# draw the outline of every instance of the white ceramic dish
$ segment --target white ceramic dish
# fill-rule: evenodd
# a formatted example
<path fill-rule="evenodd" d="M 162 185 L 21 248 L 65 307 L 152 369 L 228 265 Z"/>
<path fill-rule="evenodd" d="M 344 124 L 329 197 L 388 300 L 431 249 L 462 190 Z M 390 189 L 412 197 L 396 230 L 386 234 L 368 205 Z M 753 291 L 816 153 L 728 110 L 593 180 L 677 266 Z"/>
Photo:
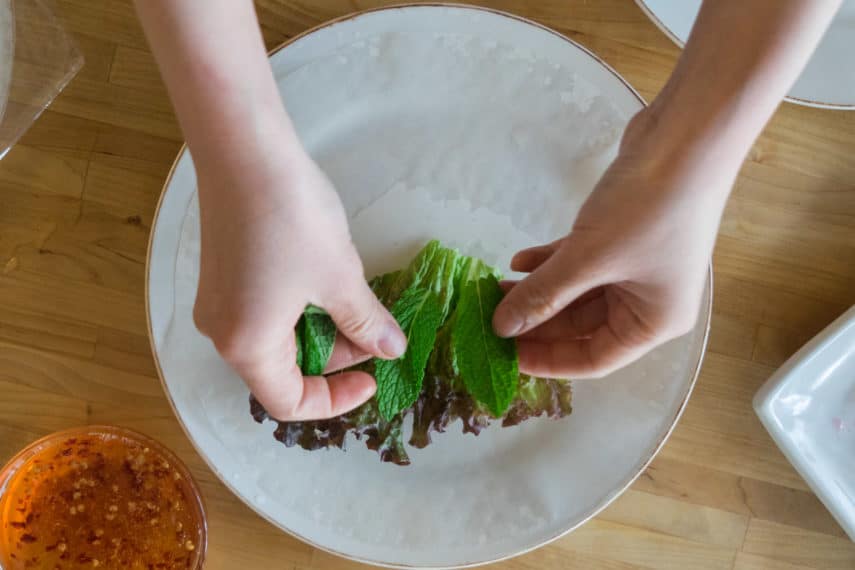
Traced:
<path fill-rule="evenodd" d="M 855 60 L 852 56 L 855 51 L 855 0 L 846 0 L 803 73 L 790 91 L 787 100 L 794 103 L 814 107 L 834 109 L 855 109 Z M 686 43 L 703 0 L 635 0 L 650 19 L 673 41 L 681 47 Z"/>
<path fill-rule="evenodd" d="M 6 105 L 9 93 L 9 87 L 13 66 L 14 44 L 14 19 L 11 0 L 0 0 L 0 121 L 4 119 Z"/>
<path fill-rule="evenodd" d="M 753 398 L 756 412 L 776 443 L 851 538 L 855 542 L 855 305 L 794 354 L 768 381 Z"/>
<path fill-rule="evenodd" d="M 644 102 L 619 76 L 584 48 L 540 26 L 495 12 L 464 7 L 412 6 L 369 12 L 328 24 L 286 45 L 271 55 L 272 68 L 304 144 L 337 185 L 349 217 L 352 233 L 369 275 L 403 265 L 426 240 L 434 237 L 504 268 L 516 249 L 557 237 L 568 231 L 576 211 L 614 155 L 625 122 Z M 192 307 L 198 277 L 199 233 L 196 182 L 190 155 L 182 151 L 169 178 L 157 212 L 149 250 L 147 292 L 150 334 L 163 385 L 180 421 L 202 457 L 233 492 L 271 523 L 318 547 L 362 562 L 399 567 L 439 568 L 477 565 L 525 552 L 574 529 L 610 503 L 643 471 L 673 429 L 694 384 L 706 343 L 711 297 L 708 286 L 696 329 L 607 380 L 574 383 L 574 413 L 563 421 L 535 420 L 514 428 L 490 428 L 476 438 L 453 428 L 424 450 L 411 450 L 412 465 L 404 468 L 382 463 L 360 443 L 350 444 L 346 452 L 287 449 L 272 439 L 273 424 L 258 425 L 250 419 L 246 389 L 192 325 Z"/>

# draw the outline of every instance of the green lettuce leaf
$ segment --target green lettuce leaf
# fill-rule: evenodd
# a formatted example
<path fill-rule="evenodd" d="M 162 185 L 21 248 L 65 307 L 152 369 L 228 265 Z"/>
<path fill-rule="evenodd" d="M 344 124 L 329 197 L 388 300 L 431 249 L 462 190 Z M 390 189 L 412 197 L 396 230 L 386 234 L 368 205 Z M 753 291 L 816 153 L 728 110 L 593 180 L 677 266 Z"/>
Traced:
<path fill-rule="evenodd" d="M 462 384 L 461 380 L 436 374 L 431 369 L 435 359 L 431 359 L 424 381 L 422 392 L 411 407 L 388 421 L 380 415 L 377 400 L 373 399 L 347 414 L 326 420 L 295 422 L 279 422 L 273 436 L 287 447 L 297 446 L 309 451 L 333 447 L 345 450 L 348 433 L 364 442 L 368 448 L 377 451 L 382 461 L 402 465 L 411 464 L 404 440 L 403 426 L 406 418 L 412 416 L 412 432 L 407 443 L 414 448 L 424 448 L 432 442 L 432 433 L 443 433 L 453 424 L 460 420 L 462 432 L 477 435 L 497 419 L 465 391 L 452 388 Z M 572 413 L 572 392 L 570 381 L 538 378 L 521 375 L 519 379 L 518 395 L 500 421 L 502 427 L 514 426 L 524 421 L 541 416 L 556 419 L 562 418 Z M 263 407 L 251 396 L 251 414 L 258 423 L 270 419 Z M 362 368 L 370 374 L 373 366 L 369 363 Z"/>

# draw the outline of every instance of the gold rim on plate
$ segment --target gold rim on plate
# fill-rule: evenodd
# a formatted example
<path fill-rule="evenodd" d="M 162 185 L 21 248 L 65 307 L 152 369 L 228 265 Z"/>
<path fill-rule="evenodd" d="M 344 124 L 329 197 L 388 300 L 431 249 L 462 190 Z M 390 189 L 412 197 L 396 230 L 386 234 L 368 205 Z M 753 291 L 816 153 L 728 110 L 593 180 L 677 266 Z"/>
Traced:
<path fill-rule="evenodd" d="M 646 0 L 635 0 L 636 4 L 654 25 L 658 28 L 676 45 L 682 50 L 686 43 L 678 37 L 652 10 L 647 4 Z M 793 104 L 808 107 L 829 110 L 855 110 L 855 103 L 830 103 L 786 95 L 783 100 Z"/>

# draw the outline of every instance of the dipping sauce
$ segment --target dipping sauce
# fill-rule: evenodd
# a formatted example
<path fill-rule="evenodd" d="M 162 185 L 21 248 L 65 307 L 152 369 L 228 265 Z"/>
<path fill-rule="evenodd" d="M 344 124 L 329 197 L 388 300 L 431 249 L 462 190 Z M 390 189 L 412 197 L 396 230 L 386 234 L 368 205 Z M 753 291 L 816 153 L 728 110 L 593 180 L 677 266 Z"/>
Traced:
<path fill-rule="evenodd" d="M 206 527 L 204 509 L 197 489 L 188 471 L 172 453 L 153 440 L 125 429 L 96 426 L 58 433 L 36 442 L 15 457 L 0 473 L 0 568 L 7 570 L 39 569 L 56 570 L 87 568 L 146 570 L 201 569 L 206 547 Z"/>

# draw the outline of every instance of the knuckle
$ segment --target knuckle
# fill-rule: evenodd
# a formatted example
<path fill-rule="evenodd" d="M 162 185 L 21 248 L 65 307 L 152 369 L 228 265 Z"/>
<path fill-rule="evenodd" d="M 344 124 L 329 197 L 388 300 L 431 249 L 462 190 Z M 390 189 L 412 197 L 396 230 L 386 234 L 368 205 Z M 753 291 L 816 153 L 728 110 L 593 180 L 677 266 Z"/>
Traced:
<path fill-rule="evenodd" d="M 265 398 L 262 402 L 269 416 L 275 419 L 283 421 L 291 421 L 300 419 L 300 409 L 303 398 L 304 390 L 304 385 L 302 381 L 290 383 L 285 390 L 277 390 L 275 395 L 265 392 Z M 247 384 L 252 392 L 255 393 L 254 386 L 258 386 L 258 381 L 246 380 Z M 294 363 L 291 373 L 299 376 L 300 372 Z M 281 380 L 281 378 L 276 378 L 273 380 Z"/>
<path fill-rule="evenodd" d="M 255 327 L 239 322 L 230 322 L 224 318 L 221 324 L 209 326 L 204 332 L 211 340 L 219 353 L 228 363 L 237 363 L 251 361 L 258 358 L 262 345 L 259 341 L 258 332 Z"/>
<path fill-rule="evenodd" d="M 298 414 L 299 400 L 295 400 L 292 398 L 288 398 L 276 402 L 266 408 L 268 415 L 277 420 L 284 421 L 292 421 L 298 419 Z"/>
<path fill-rule="evenodd" d="M 211 339 L 216 349 L 225 360 L 229 362 L 236 362 L 244 360 L 251 355 L 248 354 L 250 344 L 246 342 L 245 337 L 240 331 L 233 328 L 220 327 L 209 331 L 208 335 Z"/>
<path fill-rule="evenodd" d="M 574 265 L 574 276 L 578 276 L 584 273 L 585 278 L 593 282 L 603 283 L 611 281 L 616 278 L 619 273 L 617 269 L 627 265 L 621 260 L 624 256 L 624 251 L 615 250 L 604 246 L 597 249 L 588 249 L 583 263 L 578 263 Z"/>
<path fill-rule="evenodd" d="M 350 335 L 361 337 L 369 335 L 376 327 L 381 318 L 376 304 L 372 304 L 366 308 L 361 308 L 351 305 L 340 319 L 339 327 Z"/>
<path fill-rule="evenodd" d="M 525 292 L 525 304 L 524 308 L 534 317 L 538 319 L 543 319 L 552 315 L 562 308 L 559 305 L 554 291 L 543 284 L 536 281 L 529 284 L 528 288 Z"/>
<path fill-rule="evenodd" d="M 650 323 L 648 320 L 642 318 L 637 315 L 633 315 L 633 321 L 631 325 L 627 325 L 626 329 L 618 328 L 614 331 L 616 336 L 626 347 L 662 342 L 667 334 L 668 325 Z"/>
<path fill-rule="evenodd" d="M 344 319 L 342 326 L 349 334 L 360 337 L 368 335 L 373 328 L 376 320 L 373 316 L 374 311 L 370 311 L 370 312 L 358 314 L 352 314 Z"/>

